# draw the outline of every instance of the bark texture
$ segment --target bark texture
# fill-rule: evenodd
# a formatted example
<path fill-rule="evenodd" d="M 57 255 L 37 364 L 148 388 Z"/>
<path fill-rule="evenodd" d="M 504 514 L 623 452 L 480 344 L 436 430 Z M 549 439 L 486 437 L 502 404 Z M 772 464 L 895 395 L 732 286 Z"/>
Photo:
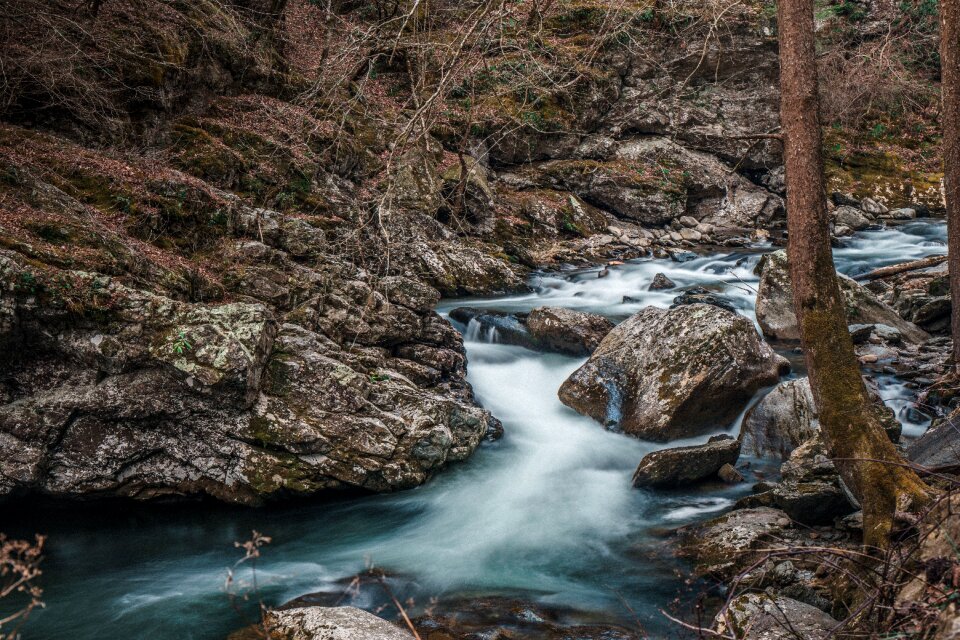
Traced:
<path fill-rule="evenodd" d="M 863 506 L 865 544 L 885 547 L 897 510 L 911 510 L 928 500 L 927 488 L 915 473 L 900 465 L 900 456 L 884 432 L 870 402 L 849 335 L 843 299 L 836 278 L 829 237 L 820 128 L 812 0 L 780 0 L 778 9 L 781 74 L 781 115 L 784 137 L 787 190 L 790 277 L 793 285 L 793 300 L 813 394 L 818 407 L 823 437 L 843 479 Z"/>
<path fill-rule="evenodd" d="M 942 115 L 944 134 L 944 172 L 948 228 L 948 259 L 951 299 L 955 301 L 960 300 L 960 0 L 940 0 L 942 97 L 943 103 Z M 960 371 L 960 304 L 954 304 L 952 309 L 951 328 L 954 337 L 953 352 L 955 367 Z"/>

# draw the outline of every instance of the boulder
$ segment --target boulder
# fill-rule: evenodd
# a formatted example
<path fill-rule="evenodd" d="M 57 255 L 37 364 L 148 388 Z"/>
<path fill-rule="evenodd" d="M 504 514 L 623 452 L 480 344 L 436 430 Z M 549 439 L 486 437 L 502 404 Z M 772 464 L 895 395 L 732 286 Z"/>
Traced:
<path fill-rule="evenodd" d="M 661 488 L 686 486 L 710 479 L 716 479 L 718 471 L 723 467 L 732 465 L 737 461 L 740 451 L 740 442 L 728 436 L 719 436 L 702 445 L 672 448 L 651 452 L 644 457 L 633 476 L 633 486 Z"/>
<path fill-rule="evenodd" d="M 822 610 L 809 604 L 782 596 L 776 596 L 765 593 L 746 593 L 735 598 L 725 610 L 718 614 L 715 622 L 716 630 L 719 634 L 749 640 L 825 640 L 832 636 L 832 632 L 840 623 Z"/>
<path fill-rule="evenodd" d="M 923 468 L 935 472 L 955 472 L 960 471 L 960 421 L 955 413 L 941 423 L 929 429 L 925 433 L 910 444 L 907 449 L 907 456 L 910 461 Z"/>
<path fill-rule="evenodd" d="M 577 356 L 586 356 L 593 352 L 609 332 L 614 328 L 614 324 L 603 316 L 556 307 L 541 307 L 531 311 L 526 319 L 526 326 L 538 347 L 542 349 Z"/>
<path fill-rule="evenodd" d="M 863 212 L 851 206 L 840 206 L 835 211 L 833 215 L 835 224 L 845 226 L 855 231 L 863 230 L 871 226 L 872 222 Z"/>
<path fill-rule="evenodd" d="M 727 425 L 760 387 L 774 384 L 790 365 L 762 341 L 748 319 L 710 305 L 692 304 L 666 310 L 650 307 L 642 310 L 611 331 L 586 363 L 565 381 L 558 392 L 563 403 L 611 428 L 645 439 L 663 441 L 693 436 Z"/>
<path fill-rule="evenodd" d="M 782 250 L 764 256 L 759 265 L 760 273 L 756 307 L 757 320 L 765 336 L 780 340 L 799 340 L 799 330 L 793 309 L 792 290 L 789 279 L 789 268 L 786 252 Z M 849 324 L 884 324 L 899 330 L 906 341 L 921 343 L 930 337 L 927 333 L 904 319 L 893 309 L 882 302 L 873 293 L 850 278 L 838 274 L 838 280 L 846 302 Z"/>
<path fill-rule="evenodd" d="M 466 334 L 468 338 L 486 340 L 490 342 L 514 345 L 534 349 L 535 341 L 525 323 L 525 316 L 513 313 L 470 307 L 458 307 L 449 312 L 450 318 L 466 326 Z"/>
<path fill-rule="evenodd" d="M 407 631 L 375 615 L 358 608 L 347 606 L 333 607 L 308 606 L 289 609 L 275 610 L 266 614 L 266 622 L 276 637 L 286 640 L 410 640 L 414 637 Z"/>
<path fill-rule="evenodd" d="M 814 525 L 832 524 L 836 518 L 845 516 L 855 511 L 858 507 L 852 505 L 837 481 L 814 481 L 810 482 L 782 482 L 771 491 L 774 505 L 784 511 L 792 519 L 803 524 Z"/>
<path fill-rule="evenodd" d="M 863 211 L 872 215 L 881 215 L 885 214 L 890 210 L 885 205 L 869 197 L 866 197 L 861 201 L 860 206 Z"/>
<path fill-rule="evenodd" d="M 799 445 L 813 436 L 819 428 L 816 409 L 808 379 L 804 378 L 786 381 L 779 384 L 747 412 L 742 423 L 739 438 L 742 444 L 742 453 L 747 456 L 766 457 L 785 459 Z"/>
<path fill-rule="evenodd" d="M 778 509 L 767 507 L 756 507 L 736 510 L 700 524 L 690 525 L 679 530 L 679 544 L 677 550 L 679 556 L 693 560 L 695 564 L 695 573 L 699 576 L 709 576 L 721 580 L 727 579 L 737 574 L 740 568 L 748 566 L 757 554 L 757 550 L 767 546 L 770 542 L 780 537 L 784 531 L 791 528 L 791 522 L 787 514 Z"/>
<path fill-rule="evenodd" d="M 654 277 L 649 286 L 650 291 L 670 289 L 676 287 L 676 284 L 663 273 L 657 273 Z"/>

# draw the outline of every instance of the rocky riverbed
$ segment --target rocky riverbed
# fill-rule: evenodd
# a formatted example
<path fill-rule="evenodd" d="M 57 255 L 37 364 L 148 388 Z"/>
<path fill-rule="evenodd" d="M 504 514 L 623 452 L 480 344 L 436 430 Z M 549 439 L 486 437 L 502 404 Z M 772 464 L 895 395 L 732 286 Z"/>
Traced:
<path fill-rule="evenodd" d="M 617 378 L 614 345 L 620 331 L 655 331 L 664 356 L 697 346 L 697 338 L 723 326 L 754 337 L 754 301 L 773 247 L 761 245 L 746 251 L 634 262 L 598 269 L 538 274 L 531 292 L 504 298 L 445 301 L 438 309 L 453 318 L 466 338 L 467 379 L 478 401 L 504 424 L 503 438 L 485 441 L 471 458 L 416 491 L 318 505 L 251 512 L 212 511 L 199 519 L 189 511 L 131 511 L 127 519 L 95 519 L 52 507 L 30 517 L 46 525 L 55 544 L 49 565 L 51 609 L 37 614 L 30 627 L 49 637 L 88 635 L 104 625 L 116 630 L 147 629 L 158 635 L 223 636 L 239 623 L 218 586 L 230 559 L 229 545 L 254 527 L 274 537 L 257 571 L 261 592 L 276 604 L 305 593 L 315 593 L 309 604 L 345 603 L 375 610 L 385 598 L 377 584 L 349 592 L 350 576 L 364 573 L 367 561 L 387 572 L 390 585 L 428 629 L 451 630 L 459 599 L 469 594 L 493 597 L 463 628 L 584 629 L 600 635 L 636 633 L 636 618 L 656 637 L 676 630 L 659 611 L 684 589 L 701 590 L 708 582 L 682 586 L 690 566 L 705 580 L 730 577 L 730 554 L 751 548 L 773 532 L 783 539 L 808 540 L 809 530 L 838 543 L 857 540 L 856 518 L 835 530 L 834 520 L 855 514 L 815 441 L 815 414 L 802 383 L 802 371 L 791 345 L 774 342 L 781 356 L 759 341 L 728 353 L 735 370 L 744 362 L 743 376 L 707 379 L 718 388 L 738 389 L 733 395 L 709 396 L 696 378 L 697 370 L 671 372 L 672 410 L 707 416 L 711 412 L 682 401 L 686 384 L 695 400 L 712 397 L 719 413 L 681 433 L 666 429 L 659 445 L 630 435 L 627 418 L 663 400 L 633 394 L 629 377 Z M 936 368 L 943 354 L 943 340 L 911 341 L 909 333 L 863 317 L 860 352 L 882 398 L 918 436 L 926 419 L 915 415 L 913 382 L 899 376 L 919 361 Z M 934 221 L 857 234 L 836 250 L 838 266 L 848 273 L 941 251 L 942 224 Z M 556 394 L 586 366 L 611 372 L 611 389 L 619 388 L 626 410 L 613 420 L 606 397 L 601 414 L 581 416 L 563 405 Z M 691 330 L 674 338 L 654 320 L 632 329 L 622 321 L 643 314 L 710 319 L 700 334 Z M 784 596 L 820 607 L 822 594 L 800 569 L 789 575 L 783 568 Z M 640 463 L 678 446 L 694 447 L 694 459 L 712 467 L 676 478 L 677 466 L 689 469 L 681 451 L 657 462 Z M 715 439 L 716 456 L 704 456 L 696 449 L 715 433 L 732 435 L 734 447 Z M 110 618 L 89 614 L 93 595 L 110 603 Z M 704 526 L 704 519 L 735 506 L 736 510 Z M 197 615 L 168 616 L 190 603 Z M 704 555 L 702 541 L 725 553 Z M 794 370 L 777 385 L 789 359 Z M 118 564 L 116 559 L 132 555 L 138 562 Z M 638 420 L 659 430 L 668 425 Z M 683 532 L 696 532 L 690 547 Z M 677 541 L 683 558 L 672 558 Z M 664 469 L 669 477 L 652 482 Z M 675 287 L 660 288 L 668 278 Z"/>

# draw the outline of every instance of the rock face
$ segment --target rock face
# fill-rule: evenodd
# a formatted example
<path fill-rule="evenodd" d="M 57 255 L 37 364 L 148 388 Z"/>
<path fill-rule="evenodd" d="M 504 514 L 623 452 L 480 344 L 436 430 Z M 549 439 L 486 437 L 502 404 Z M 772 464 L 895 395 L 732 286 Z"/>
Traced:
<path fill-rule="evenodd" d="M 808 379 L 804 377 L 779 383 L 775 388 L 748 411 L 743 420 L 739 437 L 742 444 L 742 453 L 749 456 L 786 458 L 792 450 L 814 435 L 819 427 L 816 414 L 816 409 Z"/>
<path fill-rule="evenodd" d="M 117 279 L 81 271 L 40 270 L 7 251 L 0 256 L 0 309 L 5 377 L 0 386 L 0 495 L 38 492 L 58 497 L 123 496 L 142 498 L 206 494 L 228 502 L 256 504 L 268 499 L 350 487 L 382 492 L 418 485 L 446 463 L 466 458 L 498 423 L 474 403 L 465 379 L 465 357 L 458 333 L 430 310 L 438 297 L 435 290 L 403 277 L 384 278 L 374 286 L 345 267 L 327 292 L 306 298 L 284 315 L 285 301 L 266 305 L 251 296 L 271 298 L 273 289 L 250 282 L 248 301 L 217 304 L 186 302 L 124 285 Z M 287 288 L 294 275 L 306 281 L 318 275 L 274 258 L 288 267 Z"/>
<path fill-rule="evenodd" d="M 730 634 L 745 640 L 823 640 L 831 636 L 831 631 L 840 624 L 837 620 L 818 608 L 796 600 L 782 596 L 772 596 L 765 593 L 749 593 L 736 597 L 730 605 L 715 621 L 717 633 Z"/>
<path fill-rule="evenodd" d="M 757 320 L 764 334 L 770 338 L 782 340 L 799 340 L 799 330 L 793 309 L 792 290 L 789 279 L 789 269 L 786 252 L 781 250 L 767 255 L 758 266 L 761 270 L 756 306 Z M 838 274 L 839 285 L 846 300 L 849 324 L 884 324 L 899 330 L 905 340 L 920 343 L 929 338 L 928 334 L 903 318 L 893 309 L 882 302 L 869 290 L 847 277 Z"/>
<path fill-rule="evenodd" d="M 728 436 L 719 436 L 702 445 L 665 449 L 653 452 L 644 456 L 633 477 L 633 486 L 638 487 L 653 487 L 657 488 L 676 487 L 694 484 L 711 478 L 716 479 L 718 471 L 725 466 L 733 465 L 738 459 L 740 452 L 740 442 Z"/>
<path fill-rule="evenodd" d="M 537 344 L 543 349 L 576 356 L 586 356 L 593 352 L 599 345 L 605 336 L 614 328 L 614 324 L 603 316 L 554 307 L 541 307 L 531 311 L 526 320 L 527 327 Z"/>
<path fill-rule="evenodd" d="M 659 441 L 693 436 L 725 424 L 734 417 L 757 389 L 774 383 L 789 365 L 760 339 L 748 319 L 710 305 L 694 304 L 665 310 L 649 307 L 637 313 L 610 332 L 587 362 L 564 382 L 558 395 L 563 403 L 611 428 L 642 438 Z"/>
<path fill-rule="evenodd" d="M 267 621 L 276 637 L 286 640 L 410 640 L 414 637 L 408 632 L 366 611 L 352 607 L 324 607 L 314 606 L 272 611 L 267 616 Z"/>

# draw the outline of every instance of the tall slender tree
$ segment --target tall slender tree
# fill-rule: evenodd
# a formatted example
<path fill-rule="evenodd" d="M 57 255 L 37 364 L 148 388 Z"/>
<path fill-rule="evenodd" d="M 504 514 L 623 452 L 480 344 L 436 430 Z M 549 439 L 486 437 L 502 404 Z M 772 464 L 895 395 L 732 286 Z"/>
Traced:
<path fill-rule="evenodd" d="M 829 238 L 818 97 L 813 0 L 779 0 L 778 19 L 781 73 L 781 115 L 786 169 L 790 275 L 804 353 L 825 444 L 844 481 L 863 507 L 865 544 L 886 547 L 897 512 L 914 510 L 929 500 L 928 488 L 913 471 L 906 467 L 884 431 L 865 387 L 847 326 L 845 304 L 837 280 Z"/>
<path fill-rule="evenodd" d="M 942 122 L 944 138 L 943 157 L 948 229 L 948 262 L 951 298 L 954 302 L 952 311 L 953 359 L 956 372 L 960 373 L 960 0 L 940 0 L 940 24 L 941 38 L 940 45 L 942 88 Z"/>

